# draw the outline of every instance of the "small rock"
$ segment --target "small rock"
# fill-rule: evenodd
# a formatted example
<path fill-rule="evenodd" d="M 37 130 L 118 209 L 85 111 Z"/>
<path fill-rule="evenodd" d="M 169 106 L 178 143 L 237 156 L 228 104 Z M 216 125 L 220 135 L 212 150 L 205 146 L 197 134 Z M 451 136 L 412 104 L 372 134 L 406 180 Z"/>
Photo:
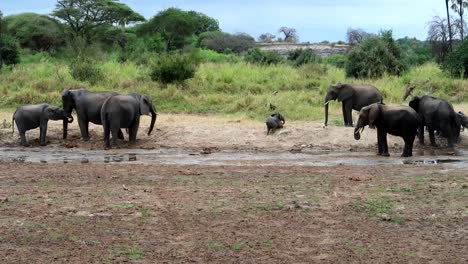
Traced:
<path fill-rule="evenodd" d="M 123 190 L 130 190 L 124 185 L 122 185 Z"/>
<path fill-rule="evenodd" d="M 0 202 L 5 203 L 9 201 L 8 198 L 9 197 L 1 197 L 0 200 Z"/>
<path fill-rule="evenodd" d="M 388 215 L 387 214 L 383 214 L 380 216 L 381 220 L 386 221 L 391 221 L 392 218 Z"/>

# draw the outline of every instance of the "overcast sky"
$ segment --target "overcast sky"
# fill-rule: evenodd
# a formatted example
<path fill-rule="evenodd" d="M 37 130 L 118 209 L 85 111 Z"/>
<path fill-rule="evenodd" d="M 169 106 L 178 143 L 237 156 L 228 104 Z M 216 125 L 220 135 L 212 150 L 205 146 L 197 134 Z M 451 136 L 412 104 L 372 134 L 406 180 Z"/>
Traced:
<path fill-rule="evenodd" d="M 206 14 L 218 20 L 222 30 L 230 33 L 245 32 L 256 38 L 261 34 L 266 32 L 278 35 L 277 30 L 282 26 L 292 27 L 297 29 L 301 41 L 318 42 L 324 40 L 335 41 L 344 40 L 348 27 L 361 28 L 366 31 L 375 33 L 382 29 L 393 29 L 394 36 L 398 38 L 406 36 L 413 37 L 423 40 L 427 35 L 427 22 L 435 15 L 445 15 L 445 2 L 441 0 L 420 0 L 416 1 L 406 0 L 268 0 L 172 0 L 120 0 L 147 18 L 150 18 L 160 11 L 170 7 L 176 7 L 186 10 L 195 10 Z M 6 15 L 24 12 L 32 12 L 49 14 L 53 9 L 57 0 L 0 0 L 0 10 Z"/>

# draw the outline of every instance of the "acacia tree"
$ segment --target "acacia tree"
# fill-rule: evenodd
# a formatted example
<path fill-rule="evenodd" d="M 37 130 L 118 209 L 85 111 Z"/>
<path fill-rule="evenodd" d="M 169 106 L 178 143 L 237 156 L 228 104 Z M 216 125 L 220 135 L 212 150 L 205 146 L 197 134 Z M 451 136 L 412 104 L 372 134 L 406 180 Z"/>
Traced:
<path fill-rule="evenodd" d="M 118 3 L 117 0 L 58 0 L 52 15 L 53 16 L 67 24 L 74 35 L 83 37 L 89 41 L 95 28 L 106 25 L 118 24 L 124 26 L 128 24 L 137 22 L 144 21 L 144 18 L 129 7 L 122 3 Z"/>
<path fill-rule="evenodd" d="M 296 29 L 283 26 L 278 31 L 279 33 L 283 33 L 285 36 L 284 41 L 286 42 L 290 42 L 295 43 L 299 41 L 299 37 Z"/>
<path fill-rule="evenodd" d="M 461 24 L 460 32 L 460 36 L 462 42 L 464 39 L 464 20 L 463 22 L 464 9 L 468 7 L 468 1 L 464 0 L 451 0 L 452 4 L 451 8 L 459 15 L 460 19 L 460 26 Z"/>
<path fill-rule="evenodd" d="M 261 34 L 258 38 L 258 41 L 261 42 L 266 43 L 270 43 L 274 41 L 274 39 L 276 36 L 270 33 L 263 33 L 265 34 Z"/>
<path fill-rule="evenodd" d="M 349 44 L 352 45 L 356 45 L 362 42 L 364 38 L 371 36 L 373 35 L 370 33 L 365 32 L 363 29 L 358 28 L 352 29 L 354 28 L 348 28 L 346 36 Z"/>

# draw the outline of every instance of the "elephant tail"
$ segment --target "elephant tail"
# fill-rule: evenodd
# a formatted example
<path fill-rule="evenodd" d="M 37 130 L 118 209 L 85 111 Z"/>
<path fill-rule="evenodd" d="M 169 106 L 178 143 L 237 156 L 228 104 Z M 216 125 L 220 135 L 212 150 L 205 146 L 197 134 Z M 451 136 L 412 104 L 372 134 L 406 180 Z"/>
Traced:
<path fill-rule="evenodd" d="M 15 122 L 15 118 L 16 110 L 12 117 L 12 135 L 14 135 L 14 127 L 15 125 L 14 120 Z"/>

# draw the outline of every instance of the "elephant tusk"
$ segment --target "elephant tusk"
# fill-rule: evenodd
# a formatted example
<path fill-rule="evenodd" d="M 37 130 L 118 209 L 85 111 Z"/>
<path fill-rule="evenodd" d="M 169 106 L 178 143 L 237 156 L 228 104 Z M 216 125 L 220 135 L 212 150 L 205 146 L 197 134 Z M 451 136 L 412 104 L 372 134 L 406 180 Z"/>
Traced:
<path fill-rule="evenodd" d="M 328 105 L 330 101 L 328 101 L 324 103 L 324 106 Z"/>
<path fill-rule="evenodd" d="M 359 132 L 360 134 L 359 129 L 355 131 L 354 134 L 359 134 Z"/>

